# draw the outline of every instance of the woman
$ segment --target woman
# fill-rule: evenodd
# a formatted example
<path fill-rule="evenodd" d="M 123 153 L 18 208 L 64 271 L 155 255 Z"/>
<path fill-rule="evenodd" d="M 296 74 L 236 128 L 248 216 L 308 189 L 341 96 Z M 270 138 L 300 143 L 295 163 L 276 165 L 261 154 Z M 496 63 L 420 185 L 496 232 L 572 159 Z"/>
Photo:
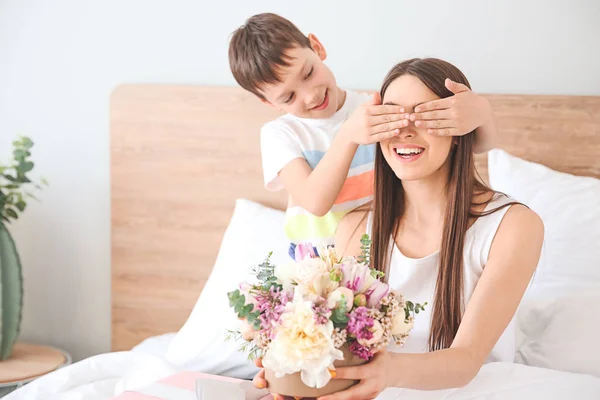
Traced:
<path fill-rule="evenodd" d="M 390 286 L 412 300 L 421 303 L 428 302 L 425 313 L 420 313 L 404 348 L 391 347 L 360 367 L 337 368 L 335 379 L 358 379 L 360 383 L 345 391 L 323 397 L 324 400 L 371 399 L 390 386 L 426 390 L 460 387 L 470 383 L 485 361 L 514 362 L 514 331 L 512 319 L 538 263 L 543 240 L 543 223 L 533 211 L 486 187 L 476 177 L 473 158 L 473 133 L 458 137 L 428 135 L 425 121 L 417 121 L 402 130 L 399 136 L 380 142 L 375 161 L 375 194 L 372 210 L 357 211 L 347 215 L 340 223 L 336 236 L 336 248 L 346 256 L 360 255 L 360 238 L 366 231 L 372 238 L 371 261 L 374 267 L 384 272 Z M 444 85 L 446 77 L 469 87 L 467 79 L 455 66 L 437 59 L 414 59 L 400 63 L 389 72 L 382 86 L 381 94 L 384 104 L 396 104 L 411 110 L 419 104 L 430 101 L 452 102 L 451 93 Z"/>

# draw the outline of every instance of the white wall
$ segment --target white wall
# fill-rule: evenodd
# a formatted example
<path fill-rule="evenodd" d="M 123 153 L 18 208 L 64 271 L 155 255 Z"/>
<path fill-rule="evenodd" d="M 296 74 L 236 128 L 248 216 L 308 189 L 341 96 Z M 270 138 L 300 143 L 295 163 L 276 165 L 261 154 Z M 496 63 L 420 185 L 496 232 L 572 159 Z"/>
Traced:
<path fill-rule="evenodd" d="M 17 133 L 29 134 L 37 144 L 34 150 L 37 172 L 47 177 L 51 185 L 42 195 L 40 204 L 32 204 L 22 219 L 12 226 L 24 263 L 26 297 L 22 339 L 65 347 L 77 359 L 110 349 L 110 257 L 108 99 L 113 88 L 122 83 L 174 83 L 234 85 L 227 63 L 228 35 L 250 15 L 265 11 L 277 12 L 293 20 L 303 31 L 316 33 L 329 51 L 329 63 L 342 87 L 376 89 L 387 71 L 398 61 L 413 56 L 436 56 L 453 62 L 463 70 L 477 91 L 500 93 L 565 94 L 600 95 L 600 55 L 597 41 L 600 36 L 600 2 L 595 0 L 499 1 L 373 1 L 367 6 L 365 1 L 336 2 L 332 1 L 249 1 L 65 0 L 0 0 L 0 160 L 9 156 L 9 144 Z"/>

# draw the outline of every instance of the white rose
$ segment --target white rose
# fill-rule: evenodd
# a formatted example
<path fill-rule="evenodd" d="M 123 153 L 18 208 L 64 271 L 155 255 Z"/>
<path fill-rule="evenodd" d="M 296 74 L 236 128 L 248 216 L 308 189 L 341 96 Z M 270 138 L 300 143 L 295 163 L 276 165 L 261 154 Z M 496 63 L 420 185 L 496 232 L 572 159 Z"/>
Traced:
<path fill-rule="evenodd" d="M 373 327 L 370 328 L 370 330 L 373 334 L 371 339 L 365 340 L 367 339 L 358 339 L 358 342 L 362 345 L 366 347 L 368 347 L 381 341 L 383 337 L 384 331 L 384 330 L 380 322 L 375 320 L 374 323 Z"/>
<path fill-rule="evenodd" d="M 309 259 L 306 259 L 296 264 L 295 278 L 298 283 L 302 283 L 308 286 L 310 284 L 319 279 L 324 275 L 329 273 L 327 264 L 323 260 L 319 258 L 313 258 Z"/>
<path fill-rule="evenodd" d="M 277 278 L 279 284 L 283 285 L 283 290 L 289 292 L 293 291 L 293 280 L 295 272 L 296 266 L 296 262 L 291 262 L 287 263 L 276 265 L 274 270 L 274 274 Z"/>
<path fill-rule="evenodd" d="M 338 258 L 335 250 L 334 247 L 330 246 L 326 246 L 322 244 L 321 244 L 317 246 L 317 250 L 321 258 L 328 264 L 329 268 L 331 268 L 335 265 L 338 264 L 339 259 Z"/>
<path fill-rule="evenodd" d="M 349 313 L 353 306 L 354 296 L 352 290 L 348 288 L 344 287 L 338 287 L 328 296 L 327 301 L 327 306 L 331 309 L 335 308 L 340 301 L 345 301 L 346 307 L 346 311 Z"/>
<path fill-rule="evenodd" d="M 256 332 L 252 326 L 245 320 L 241 321 L 240 331 L 242 336 L 244 340 L 248 341 L 252 341 L 254 339 Z"/>
<path fill-rule="evenodd" d="M 327 298 L 329 295 L 331 293 L 339 287 L 339 282 L 332 280 L 328 269 L 321 277 L 316 279 L 311 287 L 313 292 L 315 296 L 319 296 Z"/>
<path fill-rule="evenodd" d="M 401 336 L 407 334 L 412 330 L 414 323 L 413 319 L 406 320 L 404 310 L 400 310 L 394 317 L 392 321 L 392 326 L 391 331 L 392 335 Z"/>
<path fill-rule="evenodd" d="M 290 291 L 294 283 L 305 288 L 308 295 L 313 299 L 317 297 L 326 295 L 331 291 L 338 287 L 339 283 L 331 280 L 329 276 L 329 268 L 327 263 L 319 258 L 307 258 L 301 261 L 281 265 L 275 268 L 275 275 L 285 291 Z"/>
<path fill-rule="evenodd" d="M 335 348 L 332 336 L 334 328 L 330 320 L 324 325 L 317 324 L 312 306 L 313 302 L 303 300 L 300 291 L 296 291 L 293 301 L 287 304 L 280 320 L 280 325 L 276 328 L 275 335 L 263 359 L 263 365 L 274 372 L 276 377 L 282 377 L 286 374 L 301 372 L 301 379 L 307 386 L 319 388 L 324 387 L 329 381 L 331 377 L 329 371 L 333 366 L 333 361 L 343 359 L 343 354 L 341 350 Z"/>

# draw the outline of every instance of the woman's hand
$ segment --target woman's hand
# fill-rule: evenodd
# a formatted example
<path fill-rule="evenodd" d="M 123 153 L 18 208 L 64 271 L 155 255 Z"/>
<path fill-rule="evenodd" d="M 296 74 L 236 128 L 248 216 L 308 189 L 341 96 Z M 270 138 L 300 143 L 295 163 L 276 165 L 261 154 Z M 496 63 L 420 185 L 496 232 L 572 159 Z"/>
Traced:
<path fill-rule="evenodd" d="M 255 376 L 252 381 L 254 386 L 259 389 L 263 389 L 267 388 L 267 382 L 265 379 L 265 372 L 264 368 L 262 364 L 262 359 L 259 358 L 255 360 L 255 365 L 261 369 Z M 287 397 L 274 393 L 270 393 L 274 400 L 285 400 Z"/>
<path fill-rule="evenodd" d="M 332 379 L 341 379 L 360 380 L 359 383 L 344 391 L 321 397 L 317 400 L 342 400 L 365 399 L 373 399 L 390 386 L 394 386 L 393 377 L 394 370 L 393 365 L 394 361 L 393 354 L 386 351 L 382 351 L 374 356 L 372 360 L 366 364 L 360 366 L 348 367 L 341 367 L 336 369 L 336 376 Z"/>
<path fill-rule="evenodd" d="M 267 387 L 267 383 L 265 379 L 265 372 L 264 368 L 262 364 L 262 360 L 263 359 L 259 358 L 255 360 L 255 365 L 260 368 L 260 370 L 255 376 L 252 381 L 253 385 L 258 389 L 264 389 Z"/>

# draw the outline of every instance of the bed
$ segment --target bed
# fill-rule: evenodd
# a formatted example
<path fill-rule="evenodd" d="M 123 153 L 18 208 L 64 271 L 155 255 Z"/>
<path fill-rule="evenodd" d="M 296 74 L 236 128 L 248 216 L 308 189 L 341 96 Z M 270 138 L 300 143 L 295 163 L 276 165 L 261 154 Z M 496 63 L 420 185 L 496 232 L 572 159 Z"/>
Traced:
<path fill-rule="evenodd" d="M 9 395 L 6 399 L 103 399 L 138 388 L 181 370 L 203 370 L 204 366 L 191 356 L 202 353 L 217 333 L 194 332 L 192 319 L 201 320 L 207 309 L 226 286 L 214 283 L 228 277 L 237 283 L 250 263 L 273 246 L 286 254 L 280 228 L 287 199 L 284 193 L 268 193 L 263 187 L 258 133 L 261 125 L 279 114 L 239 88 L 157 85 L 122 85 L 113 92 L 110 104 L 112 239 L 112 352 L 92 357 L 44 377 Z M 485 181 L 533 204 L 540 203 L 537 195 L 558 185 L 551 182 L 542 185 L 539 176 L 558 176 L 559 185 L 579 185 L 582 195 L 576 200 L 600 209 L 600 204 L 588 199 L 600 186 L 600 97 L 509 95 L 489 95 L 501 132 L 498 147 L 504 150 L 477 157 L 477 170 Z M 389 389 L 379 399 L 498 398 L 600 398 L 600 371 L 580 357 L 595 357 L 594 353 L 560 360 L 536 359 L 540 342 L 531 339 L 533 333 L 544 334 L 543 325 L 522 330 L 521 345 L 531 351 L 520 354 L 518 364 L 486 364 L 472 384 L 460 390 L 425 392 Z M 563 280 L 561 266 L 542 270 L 541 277 L 520 317 L 523 322 L 553 317 L 541 314 L 559 301 L 551 293 L 564 294 L 565 304 L 576 297 L 580 307 L 590 307 L 600 286 L 600 278 L 592 267 L 576 274 L 570 266 Z M 251 366 L 230 367 L 241 359 L 214 348 L 223 358 L 222 362 L 205 367 L 210 373 L 247 378 L 252 373 Z M 597 311 L 569 331 L 594 333 L 600 326 L 600 316 Z M 551 218 L 556 212 L 541 203 L 538 207 Z M 580 222 L 591 230 L 595 215 Z M 574 246 L 589 246 L 585 239 Z M 596 256 L 585 254 L 585 263 Z M 183 348 L 187 354 L 173 355 Z M 551 261 L 557 258 L 549 249 Z"/>

